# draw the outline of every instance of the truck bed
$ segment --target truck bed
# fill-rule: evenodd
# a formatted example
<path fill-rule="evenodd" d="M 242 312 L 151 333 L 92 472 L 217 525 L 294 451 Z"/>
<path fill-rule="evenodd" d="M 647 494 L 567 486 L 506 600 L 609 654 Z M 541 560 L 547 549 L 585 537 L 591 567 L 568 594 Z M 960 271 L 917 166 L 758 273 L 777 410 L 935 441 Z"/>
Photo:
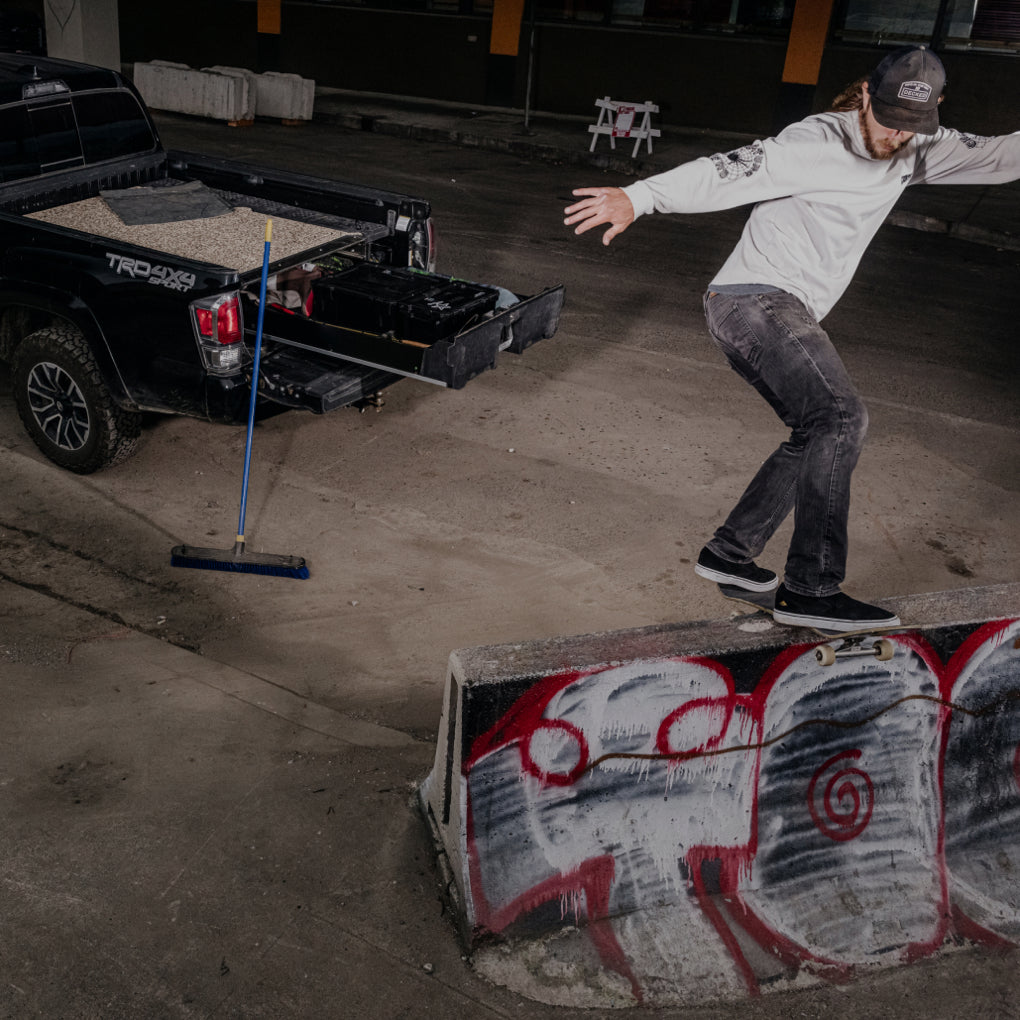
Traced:
<path fill-rule="evenodd" d="M 346 247 L 385 234 L 385 228 L 377 225 L 351 222 L 335 216 L 298 209 L 278 203 L 262 202 L 249 196 L 216 190 L 216 194 L 233 208 L 221 215 L 166 223 L 130 225 L 123 222 L 102 197 L 94 197 L 26 214 L 29 218 L 178 257 L 209 263 L 245 274 L 259 268 L 263 259 L 266 218 L 273 219 L 272 260 L 276 263 L 328 246 Z"/>
<path fill-rule="evenodd" d="M 337 256 L 354 266 L 360 263 L 365 252 L 356 250 L 388 233 L 388 227 L 221 188 L 206 188 L 228 211 L 199 218 L 131 225 L 110 205 L 121 206 L 117 196 L 130 189 L 94 196 L 24 214 L 26 218 L 191 261 L 197 261 L 232 270 L 251 284 L 263 261 L 266 219 L 272 218 L 270 298 L 265 314 L 267 364 L 287 361 L 291 383 L 272 394 L 280 403 L 291 399 L 307 406 L 309 393 L 324 411 L 335 403 L 335 371 L 323 373 L 322 358 L 398 376 L 405 375 L 456 389 L 495 364 L 500 351 L 519 353 L 538 340 L 554 335 L 563 299 L 562 286 L 516 300 L 511 305 L 471 315 L 461 324 L 457 297 L 444 296 L 434 308 L 428 302 L 418 311 L 426 317 L 438 316 L 427 338 L 404 335 L 405 303 L 399 294 L 362 295 L 372 308 L 371 321 L 357 319 L 346 304 L 355 298 L 331 303 L 320 300 L 309 310 L 307 287 L 291 302 L 285 286 L 277 286 L 281 274 L 298 267 L 310 280 L 331 270 Z M 405 269 L 395 271 L 379 266 L 379 272 L 401 274 L 408 287 L 420 280 L 470 290 L 481 286 Z M 293 361 L 298 350 L 316 367 L 311 380 L 299 379 Z M 249 285 L 241 290 L 251 322 L 258 298 Z M 169 186 L 157 182 L 144 187 L 156 189 L 143 197 L 162 205 L 158 192 Z M 320 396 L 322 379 L 328 384 Z"/>

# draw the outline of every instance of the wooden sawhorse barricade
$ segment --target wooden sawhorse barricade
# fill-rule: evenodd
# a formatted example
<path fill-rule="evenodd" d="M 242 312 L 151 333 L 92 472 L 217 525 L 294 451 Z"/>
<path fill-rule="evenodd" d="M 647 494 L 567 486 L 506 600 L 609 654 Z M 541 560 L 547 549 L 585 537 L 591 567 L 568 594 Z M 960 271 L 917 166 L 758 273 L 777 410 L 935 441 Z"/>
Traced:
<path fill-rule="evenodd" d="M 600 135 L 609 135 L 611 148 L 615 149 L 616 138 L 636 139 L 631 157 L 636 157 L 642 141 L 647 143 L 648 152 L 652 153 L 652 138 L 661 136 L 660 130 L 652 128 L 650 120 L 651 114 L 660 112 L 658 106 L 650 101 L 643 103 L 636 103 L 612 100 L 607 96 L 594 102 L 599 109 L 599 115 L 596 123 L 587 128 L 593 135 L 589 152 L 593 152 Z"/>

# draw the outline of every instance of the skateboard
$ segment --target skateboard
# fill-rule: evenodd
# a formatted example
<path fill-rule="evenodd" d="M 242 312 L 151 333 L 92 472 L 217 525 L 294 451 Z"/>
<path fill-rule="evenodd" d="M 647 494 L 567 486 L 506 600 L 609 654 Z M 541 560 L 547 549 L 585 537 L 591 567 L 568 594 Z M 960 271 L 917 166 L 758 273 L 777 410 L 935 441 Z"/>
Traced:
<path fill-rule="evenodd" d="M 903 626 L 891 627 L 879 627 L 850 631 L 829 630 L 803 625 L 780 624 L 808 631 L 827 640 L 815 648 L 815 657 L 822 666 L 832 666 L 838 658 L 866 655 L 872 656 L 881 661 L 890 661 L 896 652 L 893 642 L 886 638 L 875 636 L 892 631 L 901 630 Z M 718 588 L 723 597 L 741 603 L 773 618 L 774 604 L 774 592 L 753 592 L 735 586 L 719 583 Z M 838 643 L 827 639 L 838 638 Z"/>

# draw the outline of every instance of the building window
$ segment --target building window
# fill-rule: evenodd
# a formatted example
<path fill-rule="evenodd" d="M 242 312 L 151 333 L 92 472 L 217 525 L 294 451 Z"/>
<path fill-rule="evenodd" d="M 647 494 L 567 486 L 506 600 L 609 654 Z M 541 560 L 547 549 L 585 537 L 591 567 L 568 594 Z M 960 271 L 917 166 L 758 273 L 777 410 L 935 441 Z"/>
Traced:
<path fill-rule="evenodd" d="M 1016 52 L 1020 47 L 1020 5 L 1014 0 L 977 0 L 976 3 L 965 5 L 974 8 L 969 34 L 965 33 L 961 38 L 971 45 L 993 48 L 1011 47 Z"/>
<path fill-rule="evenodd" d="M 844 41 L 894 45 L 914 43 L 949 49 L 1019 50 L 1020 46 L 1020 4 L 1015 0 L 844 0 L 836 19 L 835 37 Z"/>
<path fill-rule="evenodd" d="M 699 32 L 741 34 L 787 34 L 796 0 L 526 0 L 528 14 L 533 3 L 536 18 L 542 21 L 624 26 L 644 26 Z M 481 16 L 491 14 L 494 0 L 315 0 L 329 5 Z"/>
<path fill-rule="evenodd" d="M 936 48 L 1020 52 L 1020 0 L 837 0 L 832 25 L 832 37 L 837 41 L 883 45 L 925 44 Z M 751 36 L 785 36 L 790 30 L 796 0 L 526 0 L 528 18 L 534 4 L 534 16 L 541 21 L 624 27 L 645 27 L 689 32 Z M 328 5 L 480 16 L 491 16 L 494 0 L 312 0 Z"/>
<path fill-rule="evenodd" d="M 939 11 L 940 0 L 847 0 L 840 33 L 846 41 L 864 41 L 876 43 L 929 43 L 932 37 Z"/>
<path fill-rule="evenodd" d="M 628 26 L 666 27 L 684 31 L 751 34 L 788 31 L 794 7 L 794 0 L 533 0 L 538 4 L 537 15 L 543 20 L 569 21 Z"/>

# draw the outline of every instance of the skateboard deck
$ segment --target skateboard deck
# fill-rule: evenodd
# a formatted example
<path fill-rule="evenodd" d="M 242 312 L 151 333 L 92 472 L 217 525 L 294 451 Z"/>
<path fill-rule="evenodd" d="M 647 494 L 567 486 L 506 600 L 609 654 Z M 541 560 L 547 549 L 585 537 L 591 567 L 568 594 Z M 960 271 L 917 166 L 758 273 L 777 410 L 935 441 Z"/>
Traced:
<path fill-rule="evenodd" d="M 872 655 L 882 661 L 887 661 L 893 657 L 895 650 L 893 643 L 880 635 L 903 629 L 901 625 L 893 627 L 878 627 L 849 631 L 830 630 L 804 625 L 793 625 L 775 621 L 781 625 L 797 630 L 804 630 L 827 640 L 816 648 L 816 657 L 821 665 L 831 665 L 839 658 L 855 655 Z M 719 583 L 718 588 L 723 597 L 743 604 L 774 619 L 774 591 L 760 592 L 749 591 L 735 586 Z"/>

